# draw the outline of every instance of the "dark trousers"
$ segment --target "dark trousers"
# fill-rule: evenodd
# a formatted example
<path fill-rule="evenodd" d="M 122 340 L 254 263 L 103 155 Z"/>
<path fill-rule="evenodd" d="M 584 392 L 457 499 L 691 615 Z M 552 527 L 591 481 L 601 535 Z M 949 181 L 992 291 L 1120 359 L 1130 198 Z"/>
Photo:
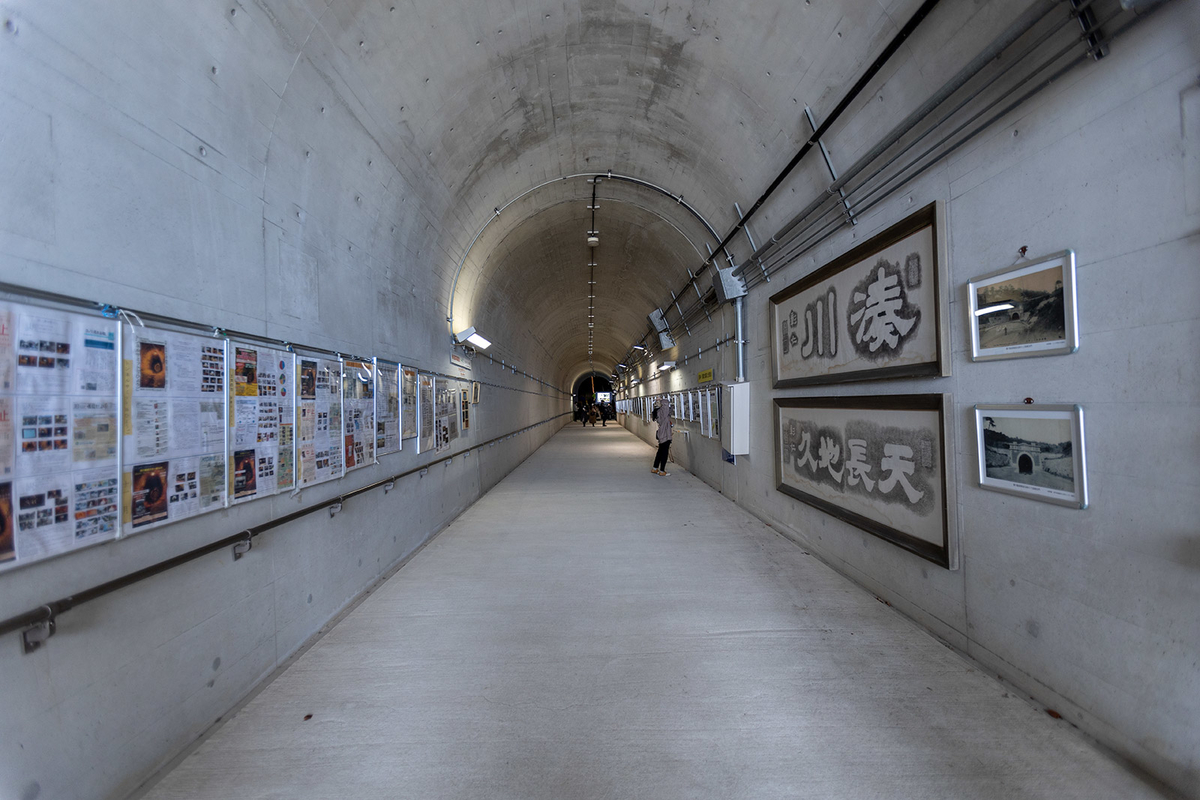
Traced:
<path fill-rule="evenodd" d="M 665 471 L 668 459 L 669 450 L 671 445 L 671 439 L 659 444 L 653 467 L 655 470 Z"/>

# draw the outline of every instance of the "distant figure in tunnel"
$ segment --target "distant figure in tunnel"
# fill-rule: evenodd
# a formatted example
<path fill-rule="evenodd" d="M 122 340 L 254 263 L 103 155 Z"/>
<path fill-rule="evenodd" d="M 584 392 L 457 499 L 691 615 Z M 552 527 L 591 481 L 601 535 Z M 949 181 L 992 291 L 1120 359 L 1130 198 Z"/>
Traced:
<path fill-rule="evenodd" d="M 670 473 L 665 471 L 672 439 L 673 426 L 671 416 L 671 408 L 669 400 L 665 398 L 660 398 L 655 405 L 653 416 L 657 424 L 656 438 L 659 444 L 652 471 L 661 476 L 669 476 Z"/>
<path fill-rule="evenodd" d="M 588 407 L 586 422 L 590 422 L 593 428 L 599 416 L 599 412 L 596 405 L 593 404 Z"/>

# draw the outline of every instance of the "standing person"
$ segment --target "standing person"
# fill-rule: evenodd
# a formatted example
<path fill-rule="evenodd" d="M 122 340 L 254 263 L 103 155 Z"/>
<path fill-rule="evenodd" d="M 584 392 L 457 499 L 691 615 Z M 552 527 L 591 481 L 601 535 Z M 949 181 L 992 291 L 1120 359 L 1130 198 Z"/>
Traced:
<path fill-rule="evenodd" d="M 609 406 L 606 402 L 600 406 L 600 414 L 602 422 L 602 427 L 606 427 L 609 416 Z"/>
<path fill-rule="evenodd" d="M 596 404 L 592 404 L 589 408 L 587 414 L 587 419 L 591 424 L 594 427 L 599 414 Z"/>
<path fill-rule="evenodd" d="M 669 476 L 670 473 L 665 471 L 672 439 L 673 425 L 669 400 L 661 397 L 657 402 L 654 415 L 657 425 L 656 438 L 659 444 L 652 471 L 661 476 Z"/>

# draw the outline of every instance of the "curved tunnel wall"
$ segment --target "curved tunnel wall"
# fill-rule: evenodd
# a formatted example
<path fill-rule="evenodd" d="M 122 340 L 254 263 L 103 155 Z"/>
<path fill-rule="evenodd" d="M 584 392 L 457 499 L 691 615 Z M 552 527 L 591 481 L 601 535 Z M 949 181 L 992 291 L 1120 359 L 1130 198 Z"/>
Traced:
<path fill-rule="evenodd" d="M 113 8 L 67 0 L 0 3 L 0 67 L 8 79 L 0 93 L 0 272 L 6 281 L 335 349 L 376 354 L 437 371 L 450 370 L 448 306 L 461 260 L 455 315 L 496 341 L 495 358 L 477 358 L 472 377 L 491 383 L 473 426 L 479 440 L 567 411 L 571 383 L 586 371 L 584 259 L 590 185 L 556 182 L 507 209 L 466 252 L 495 208 L 552 178 L 611 168 L 680 194 L 722 234 L 809 135 L 802 108 L 828 109 L 919 3 L 632 3 L 408 4 L 368 0 L 142 3 Z M 0 739 L 22 745 L 0 753 L 0 788 L 21 797 L 118 797 L 206 728 L 367 585 L 456 515 L 537 446 L 553 425 L 409 483 L 382 502 L 351 505 L 335 519 L 299 522 L 232 567 L 226 554 L 199 561 L 67 616 L 53 642 L 33 657 L 0 647 L 6 705 Z M 728 467 L 706 441 L 677 448 L 686 465 L 758 514 L 806 538 L 816 552 L 950 641 L 1049 698 L 1062 697 L 1089 728 L 1166 776 L 1195 775 L 1193 708 L 1195 636 L 1185 535 L 1196 464 L 1172 461 L 1179 483 L 1144 544 L 1125 545 L 1123 532 L 1144 522 L 1132 489 L 1107 472 L 1109 505 L 1084 523 L 963 491 L 967 517 L 1017 519 L 1039 535 L 1013 550 L 987 523 L 968 528 L 961 573 L 925 572 L 895 551 L 775 494 L 769 459 L 757 455 Z M 1111 125 L 1085 109 L 1102 93 L 1115 120 L 1129 102 L 1152 149 L 1119 177 L 1164 202 L 1098 237 L 1092 285 L 1120 286 L 1135 260 L 1166 284 L 1185 282 L 1195 210 L 1178 165 L 1196 134 L 1162 109 L 1187 109 L 1195 15 L 1176 11 L 1143 34 L 1134 61 L 1115 61 L 1029 116 L 1020 139 L 996 137 L 931 174 L 904 197 L 950 200 L 955 284 L 1009 258 L 1017 238 L 1037 252 L 1096 237 L 1097 220 L 1112 217 L 1109 201 L 1057 202 L 1059 185 L 1088 198 L 1071 170 L 1097 145 L 1112 165 L 1128 157 Z M 609 370 L 647 328 L 646 314 L 679 288 L 710 235 L 686 210 L 646 190 L 607 181 L 600 184 L 596 369 Z M 942 4 L 831 136 L 835 162 L 848 163 L 1021 10 L 996 1 Z M 297 500 L 275 497 L 3 575 L 0 615 L 8 615 L 295 509 Z M 771 453 L 762 288 L 748 302 L 756 453 Z M 818 159 L 808 158 L 754 221 L 760 235 L 775 229 L 828 180 Z M 1107 414 L 1168 418 L 1175 430 L 1195 430 L 1170 403 L 1143 405 L 1132 396 L 1151 376 L 1131 369 L 1104 400 Z M 800 275 L 903 213 L 904 196 L 792 266 L 773 287 Z M 1073 638 L 1070 612 L 1043 615 L 1001 596 L 1009 579 L 1050 609 L 1103 608 L 1082 614 L 1084 630 L 1120 633 L 1101 651 Z M 1017 381 L 1016 367 L 971 380 L 957 351 L 954 394 L 989 401 Z M 680 343 L 680 353 L 706 348 L 734 331 L 726 308 Z M 660 381 L 685 383 L 707 366 L 732 379 L 732 347 L 721 347 Z M 357 472 L 347 483 L 367 482 L 419 461 L 407 450 L 392 464 Z M 1098 574 L 1135 610 L 1111 609 L 1087 587 Z M 1123 319 L 1118 288 L 1082 299 Z M 1196 314 L 1171 305 L 1165 324 L 1186 337 Z M 1180 371 L 1169 395 L 1195 397 L 1195 373 Z M 1144 661 L 1122 655 L 1170 640 L 1167 657 Z M 1089 375 L 1104 371 L 1103 345 L 1081 351 Z M 997 218 L 989 192 L 998 189 L 1019 212 Z M 955 419 L 960 461 L 970 460 L 966 419 Z M 1094 377 L 1080 377 L 1057 397 L 1095 392 Z M 1113 348 L 1130 323 L 1093 329 Z M 511 364 L 564 390 L 559 394 L 506 368 Z M 327 486 L 305 491 L 304 502 L 336 494 Z M 1165 448 L 1161 428 L 1134 433 Z M 1075 564 L 1064 588 L 1053 572 Z M 1133 308 L 1153 315 L 1148 296 Z"/>

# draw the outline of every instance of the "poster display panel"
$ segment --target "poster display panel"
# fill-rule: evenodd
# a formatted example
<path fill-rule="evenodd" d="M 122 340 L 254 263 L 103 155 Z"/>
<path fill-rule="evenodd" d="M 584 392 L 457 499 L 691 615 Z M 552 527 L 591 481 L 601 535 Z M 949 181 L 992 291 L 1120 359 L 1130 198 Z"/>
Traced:
<path fill-rule="evenodd" d="M 401 371 L 401 401 L 401 436 L 402 440 L 417 438 L 419 429 L 418 422 L 419 410 L 418 391 L 418 372 L 415 368 L 403 367 Z"/>
<path fill-rule="evenodd" d="M 418 424 L 419 428 L 418 453 L 426 452 L 435 449 L 435 434 L 436 422 L 434 412 L 434 379 L 431 375 L 420 374 L 418 382 Z"/>
<path fill-rule="evenodd" d="M 709 422 L 709 437 L 715 439 L 720 439 L 721 401 L 721 390 L 719 386 L 704 391 L 707 399 Z"/>
<path fill-rule="evenodd" d="M 374 363 L 367 361 L 349 360 L 344 362 L 342 378 L 342 413 L 344 424 L 344 463 L 346 472 L 375 462 L 375 424 Z"/>
<path fill-rule="evenodd" d="M 296 415 L 297 487 L 302 488 L 341 477 L 344 473 L 342 454 L 342 419 L 341 388 L 342 363 L 340 359 L 329 359 L 298 354 L 296 374 L 297 411 Z"/>
<path fill-rule="evenodd" d="M 0 571 L 114 538 L 118 533 L 117 396 L 117 322 L 108 319 L 14 303 L 0 303 Z"/>
<path fill-rule="evenodd" d="M 700 413 L 699 418 L 701 435 L 705 437 L 710 437 L 710 426 L 711 420 L 708 399 L 708 390 L 699 390 L 699 401 Z"/>
<path fill-rule="evenodd" d="M 128 535 L 227 506 L 226 457 L 227 343 L 225 339 L 133 325 L 124 337 L 124 442 L 122 455 L 124 478 L 124 532 Z"/>
<path fill-rule="evenodd" d="M 376 457 L 401 450 L 401 441 L 400 421 L 401 415 L 400 390 L 400 368 L 398 364 L 376 359 L 375 386 L 375 422 L 376 436 L 375 449 Z"/>
<path fill-rule="evenodd" d="M 439 453 L 448 449 L 458 433 L 458 421 L 457 392 L 449 387 L 448 381 L 444 379 L 434 379 L 435 417 L 435 448 Z"/>
<path fill-rule="evenodd" d="M 464 434 L 470 427 L 471 390 L 465 388 L 460 390 L 461 396 L 461 430 Z"/>
<path fill-rule="evenodd" d="M 231 341 L 229 346 L 232 357 L 229 373 L 230 396 L 228 473 L 231 504 L 290 490 L 294 484 L 295 391 L 292 378 L 295 370 L 295 357 L 293 353 L 263 346 Z"/>

